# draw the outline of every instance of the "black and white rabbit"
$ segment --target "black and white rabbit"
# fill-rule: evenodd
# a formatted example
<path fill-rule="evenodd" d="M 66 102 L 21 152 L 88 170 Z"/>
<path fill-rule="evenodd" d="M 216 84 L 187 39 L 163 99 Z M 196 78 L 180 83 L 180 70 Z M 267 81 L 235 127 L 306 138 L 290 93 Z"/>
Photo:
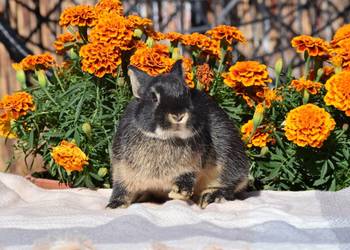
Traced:
<path fill-rule="evenodd" d="M 130 66 L 128 72 L 130 77 L 134 99 L 130 102 L 125 111 L 113 140 L 111 157 L 112 168 L 113 191 L 107 208 L 125 207 L 138 201 L 147 193 L 183 200 L 194 198 L 202 208 L 213 202 L 218 202 L 224 199 L 233 201 L 236 193 L 243 190 L 247 184 L 248 171 L 249 165 L 239 133 L 225 112 L 209 97 L 203 92 L 196 90 L 191 90 L 186 86 L 183 75 L 181 60 L 176 62 L 170 73 L 152 77 L 134 67 Z"/>

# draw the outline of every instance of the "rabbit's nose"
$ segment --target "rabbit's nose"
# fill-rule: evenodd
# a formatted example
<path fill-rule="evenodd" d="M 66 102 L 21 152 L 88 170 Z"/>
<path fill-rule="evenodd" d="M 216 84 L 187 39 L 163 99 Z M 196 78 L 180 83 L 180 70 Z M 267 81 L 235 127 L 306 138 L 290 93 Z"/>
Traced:
<path fill-rule="evenodd" d="M 186 122 L 188 119 L 188 114 L 187 112 L 185 113 L 173 114 L 169 114 L 169 121 L 173 123 L 186 123 Z"/>

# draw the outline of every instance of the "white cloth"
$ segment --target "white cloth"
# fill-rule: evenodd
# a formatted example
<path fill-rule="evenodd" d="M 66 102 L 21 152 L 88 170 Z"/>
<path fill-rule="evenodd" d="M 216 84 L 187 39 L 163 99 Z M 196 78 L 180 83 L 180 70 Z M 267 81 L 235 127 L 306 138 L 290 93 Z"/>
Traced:
<path fill-rule="evenodd" d="M 169 201 L 162 205 L 149 203 L 135 204 L 126 209 L 105 210 L 111 189 L 101 189 L 96 191 L 84 189 L 52 190 L 42 190 L 20 176 L 0 173 L 0 249 L 30 249 L 34 246 L 48 245 L 52 242 L 61 242 L 78 241 L 89 245 L 93 249 L 208 249 L 316 249 L 350 249 L 350 188 L 337 192 L 306 191 L 302 192 L 283 192 L 267 191 L 248 193 L 246 199 L 227 202 L 220 204 L 210 204 L 204 211 L 195 205 L 180 201 Z M 74 249 L 91 249 L 82 247 Z M 39 249 L 54 249 L 49 247 Z"/>

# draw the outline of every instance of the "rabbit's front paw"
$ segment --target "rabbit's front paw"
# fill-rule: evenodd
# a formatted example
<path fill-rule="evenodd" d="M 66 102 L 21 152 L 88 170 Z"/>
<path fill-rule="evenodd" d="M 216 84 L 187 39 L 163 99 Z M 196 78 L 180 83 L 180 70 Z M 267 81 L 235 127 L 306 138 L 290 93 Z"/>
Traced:
<path fill-rule="evenodd" d="M 106 209 L 124 208 L 127 208 L 130 204 L 127 202 L 119 200 L 113 200 L 111 201 L 110 201 L 106 207 Z"/>
<path fill-rule="evenodd" d="M 193 188 L 190 188 L 190 189 L 179 186 L 177 185 L 179 184 L 175 184 L 172 186 L 172 190 L 169 192 L 168 197 L 172 199 L 187 200 L 188 200 L 192 197 L 193 193 Z"/>
<path fill-rule="evenodd" d="M 216 189 L 210 188 L 212 189 L 207 189 L 202 192 L 199 199 L 199 206 L 203 209 L 207 207 L 210 203 L 215 203 L 213 202 L 219 203 L 223 202 L 225 200 L 224 191 L 220 189 Z"/>

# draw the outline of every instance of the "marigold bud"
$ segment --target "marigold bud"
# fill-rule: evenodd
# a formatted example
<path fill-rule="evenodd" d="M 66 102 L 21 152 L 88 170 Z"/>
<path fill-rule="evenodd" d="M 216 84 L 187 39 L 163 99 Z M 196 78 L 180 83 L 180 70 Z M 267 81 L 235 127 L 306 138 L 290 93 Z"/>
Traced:
<path fill-rule="evenodd" d="M 98 176 L 103 177 L 108 173 L 108 172 L 107 168 L 106 168 L 102 167 L 104 168 L 99 168 L 98 173 L 97 172 Z"/>
<path fill-rule="evenodd" d="M 25 89 L 26 87 L 26 77 L 25 72 L 21 69 L 17 70 L 16 71 L 16 78 L 17 80 L 20 84 L 23 90 L 24 87 Z"/>
<path fill-rule="evenodd" d="M 275 65 L 275 69 L 276 77 L 278 74 L 279 76 L 281 72 L 283 67 L 283 62 L 282 58 L 280 58 L 276 61 Z"/>
<path fill-rule="evenodd" d="M 134 37 L 141 38 L 143 34 L 143 31 L 142 30 L 137 28 L 137 29 L 134 30 L 133 35 Z"/>
<path fill-rule="evenodd" d="M 38 84 L 43 88 L 45 88 L 47 84 L 46 76 L 44 70 L 37 70 L 39 71 L 35 71 L 36 75 L 38 79 Z"/>
<path fill-rule="evenodd" d="M 82 129 L 85 134 L 89 137 L 91 136 L 92 129 L 90 124 L 87 122 L 86 122 L 82 125 Z"/>
<path fill-rule="evenodd" d="M 264 109 L 264 108 L 263 104 L 259 103 L 256 107 L 253 117 L 253 121 L 254 129 L 255 131 L 259 125 L 260 125 L 263 119 Z"/>

